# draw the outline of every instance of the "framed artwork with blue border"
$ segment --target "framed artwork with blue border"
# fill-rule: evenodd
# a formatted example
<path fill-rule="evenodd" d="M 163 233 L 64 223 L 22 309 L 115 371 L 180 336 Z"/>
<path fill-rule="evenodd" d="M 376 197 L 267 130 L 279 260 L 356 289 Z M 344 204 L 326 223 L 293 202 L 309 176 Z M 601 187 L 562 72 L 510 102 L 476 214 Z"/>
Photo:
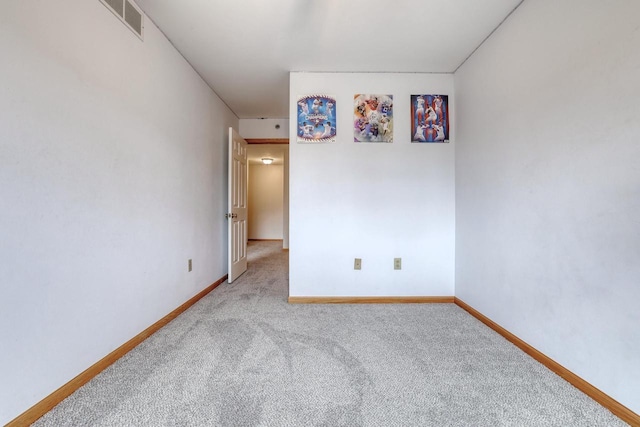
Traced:
<path fill-rule="evenodd" d="M 309 95 L 300 97 L 297 103 L 297 143 L 331 143 L 336 141 L 336 102 L 335 97 L 324 95 Z"/>

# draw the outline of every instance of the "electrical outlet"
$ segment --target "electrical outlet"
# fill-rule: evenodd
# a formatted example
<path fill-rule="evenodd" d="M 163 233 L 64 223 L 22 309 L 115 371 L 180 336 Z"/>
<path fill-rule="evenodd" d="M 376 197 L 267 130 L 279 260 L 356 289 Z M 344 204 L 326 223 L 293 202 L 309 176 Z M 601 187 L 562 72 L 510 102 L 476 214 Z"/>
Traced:
<path fill-rule="evenodd" d="M 394 258 L 394 270 L 401 270 L 402 268 L 402 263 L 401 258 Z"/>
<path fill-rule="evenodd" d="M 354 263 L 354 270 L 361 270 L 362 264 L 362 259 L 358 258 L 355 258 Z"/>
<path fill-rule="evenodd" d="M 188 262 L 188 271 L 191 272 L 192 270 L 192 259 L 189 259 Z"/>

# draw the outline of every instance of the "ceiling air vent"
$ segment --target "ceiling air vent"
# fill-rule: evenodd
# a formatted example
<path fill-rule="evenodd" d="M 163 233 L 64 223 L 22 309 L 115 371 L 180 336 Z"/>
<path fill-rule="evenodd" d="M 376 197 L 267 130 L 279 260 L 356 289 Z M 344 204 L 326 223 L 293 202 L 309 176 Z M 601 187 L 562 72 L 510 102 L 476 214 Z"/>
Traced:
<path fill-rule="evenodd" d="M 107 7 L 129 28 L 142 40 L 144 33 L 144 21 L 143 23 L 144 16 L 141 10 L 130 0 L 99 0 Z"/>

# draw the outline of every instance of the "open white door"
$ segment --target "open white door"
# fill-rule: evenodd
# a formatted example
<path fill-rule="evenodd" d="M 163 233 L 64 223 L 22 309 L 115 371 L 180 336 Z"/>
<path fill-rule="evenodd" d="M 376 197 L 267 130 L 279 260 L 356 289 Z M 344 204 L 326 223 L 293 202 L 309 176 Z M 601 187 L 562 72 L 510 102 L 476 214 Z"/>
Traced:
<path fill-rule="evenodd" d="M 229 128 L 229 163 L 228 168 L 229 172 L 228 211 L 227 217 L 229 225 L 228 230 L 228 283 L 232 282 L 247 270 L 247 147 L 247 143 L 233 128 Z"/>

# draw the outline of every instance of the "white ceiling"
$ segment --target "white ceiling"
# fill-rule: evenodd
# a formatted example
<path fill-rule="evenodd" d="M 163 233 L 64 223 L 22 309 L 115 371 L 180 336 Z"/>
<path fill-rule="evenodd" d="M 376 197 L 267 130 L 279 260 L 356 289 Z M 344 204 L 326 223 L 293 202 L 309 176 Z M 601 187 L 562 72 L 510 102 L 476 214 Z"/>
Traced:
<path fill-rule="evenodd" d="M 213 89 L 240 118 L 285 118 L 289 116 L 289 71 L 348 72 L 453 72 L 523 0 L 239 0 L 136 0 L 139 5 Z"/>

